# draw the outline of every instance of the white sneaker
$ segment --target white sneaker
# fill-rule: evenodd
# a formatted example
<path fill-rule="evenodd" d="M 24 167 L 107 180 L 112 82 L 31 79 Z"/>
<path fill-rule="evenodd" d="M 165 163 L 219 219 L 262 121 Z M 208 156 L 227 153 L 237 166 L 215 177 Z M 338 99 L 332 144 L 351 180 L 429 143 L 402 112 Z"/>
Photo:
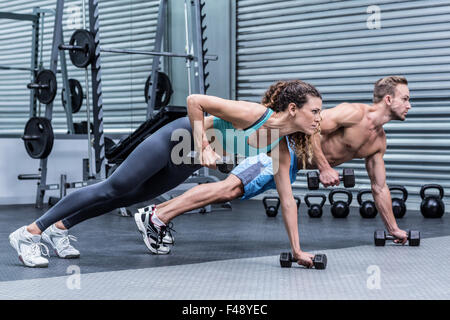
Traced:
<path fill-rule="evenodd" d="M 152 204 L 152 205 L 141 208 L 138 209 L 138 213 L 134 214 L 135 218 L 136 224 L 141 234 L 146 232 L 148 226 L 148 222 L 150 217 L 156 209 L 156 205 Z M 174 238 L 170 228 L 167 228 L 165 234 L 163 238 L 163 244 L 172 245 L 174 245 Z M 136 215 L 139 215 L 139 219 L 136 218 Z"/>
<path fill-rule="evenodd" d="M 151 214 L 147 213 L 142 214 L 137 212 L 134 216 L 135 221 L 139 231 L 143 238 L 143 240 L 148 249 L 154 254 L 170 254 L 170 247 L 164 244 L 162 240 L 164 237 L 165 232 L 165 228 L 160 228 L 152 223 L 150 218 Z"/>
<path fill-rule="evenodd" d="M 49 256 L 48 247 L 40 242 L 42 237 L 39 235 L 34 235 L 30 233 L 26 230 L 26 226 L 23 226 L 15 231 L 9 235 L 9 240 L 11 245 L 17 252 L 20 260 L 25 266 L 30 267 L 48 267 L 48 260 L 41 255 Z"/>
<path fill-rule="evenodd" d="M 69 259 L 78 258 L 80 257 L 80 252 L 76 249 L 70 244 L 70 240 L 77 241 L 76 237 L 68 234 L 68 230 L 64 230 L 58 229 L 54 224 L 46 229 L 42 234 L 42 240 L 51 245 L 55 252 L 59 258 Z"/>

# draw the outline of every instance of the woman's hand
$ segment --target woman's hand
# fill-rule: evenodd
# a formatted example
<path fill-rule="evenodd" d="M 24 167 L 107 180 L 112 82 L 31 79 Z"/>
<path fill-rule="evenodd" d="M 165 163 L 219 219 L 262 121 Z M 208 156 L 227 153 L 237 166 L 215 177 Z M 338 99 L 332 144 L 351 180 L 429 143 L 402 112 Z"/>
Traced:
<path fill-rule="evenodd" d="M 408 240 L 408 235 L 406 231 L 402 230 L 397 228 L 397 229 L 394 230 L 390 232 L 389 233 L 397 239 L 393 241 L 396 243 L 404 245 Z"/>
<path fill-rule="evenodd" d="M 201 154 L 201 165 L 211 169 L 217 169 L 217 161 L 221 159 L 221 157 L 212 149 L 210 145 L 207 145 L 203 150 Z"/>
<path fill-rule="evenodd" d="M 302 265 L 308 268 L 312 268 L 314 266 L 313 262 L 314 256 L 315 255 L 301 251 L 300 252 L 294 253 L 293 258 L 298 261 L 296 262 L 300 265 Z"/>

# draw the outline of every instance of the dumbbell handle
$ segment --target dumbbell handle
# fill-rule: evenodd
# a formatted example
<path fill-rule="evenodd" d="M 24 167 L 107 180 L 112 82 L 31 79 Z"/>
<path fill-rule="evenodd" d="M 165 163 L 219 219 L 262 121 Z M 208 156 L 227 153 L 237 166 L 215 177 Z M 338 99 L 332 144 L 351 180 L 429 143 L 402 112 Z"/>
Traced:
<path fill-rule="evenodd" d="M 400 239 L 390 234 L 387 234 L 386 232 L 386 240 L 397 240 Z M 413 230 L 412 231 L 407 231 L 408 236 L 407 239 L 410 240 L 410 238 L 411 232 L 418 232 Z"/>
<path fill-rule="evenodd" d="M 290 262 L 298 262 L 298 259 L 295 259 L 291 253 L 289 256 L 288 254 Z M 316 254 L 313 259 L 313 262 L 316 257 Z"/>
<path fill-rule="evenodd" d="M 386 240 L 392 240 L 390 241 L 398 240 L 401 238 L 398 238 L 392 235 L 388 234 L 386 234 Z M 409 234 L 407 239 L 409 240 L 410 239 Z"/>
<path fill-rule="evenodd" d="M 80 46 L 68 45 L 60 44 L 58 47 L 59 50 L 69 50 L 82 51 L 86 52 L 86 47 Z"/>
<path fill-rule="evenodd" d="M 223 173 L 227 173 L 231 172 L 231 168 L 227 165 L 227 160 L 229 160 L 229 158 L 225 156 L 224 155 L 221 159 L 216 162 L 218 170 Z M 188 156 L 189 158 L 194 159 L 198 159 L 198 153 L 195 151 L 191 151 Z"/>
<path fill-rule="evenodd" d="M 343 174 L 339 174 L 339 180 L 342 181 L 344 180 L 344 178 Z M 316 171 L 318 175 L 319 177 L 320 175 L 320 173 Z"/>
<path fill-rule="evenodd" d="M 342 174 L 339 174 L 339 179 L 340 181 L 344 181 L 344 178 Z M 319 179 L 319 181 L 322 185 L 322 181 L 321 183 Z"/>
<path fill-rule="evenodd" d="M 352 169 L 344 169 L 343 173 L 341 174 L 339 174 L 339 180 L 344 182 L 345 187 L 354 187 L 354 173 Z M 312 190 L 316 190 L 322 182 L 320 180 L 320 174 L 318 171 L 314 171 L 314 175 L 315 175 L 314 179 L 317 179 L 317 186 L 310 186 L 309 181 L 309 179 L 308 182 L 308 188 Z M 349 177 L 352 176 L 353 176 L 353 178 L 349 185 L 345 185 L 345 173 L 347 170 Z M 308 173 L 308 179 L 310 178 L 311 173 Z"/>
<path fill-rule="evenodd" d="M 28 85 L 27 83 L 27 88 L 30 89 L 45 89 L 49 88 L 49 85 L 47 84 L 41 84 L 33 83 L 29 83 Z"/>

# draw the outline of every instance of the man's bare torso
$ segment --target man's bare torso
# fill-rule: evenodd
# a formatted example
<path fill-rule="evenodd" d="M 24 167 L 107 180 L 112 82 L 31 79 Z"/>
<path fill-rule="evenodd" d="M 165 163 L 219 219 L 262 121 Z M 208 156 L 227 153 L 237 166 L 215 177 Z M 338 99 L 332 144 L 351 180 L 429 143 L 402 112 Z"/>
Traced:
<path fill-rule="evenodd" d="M 330 133 L 322 132 L 321 137 L 321 148 L 329 164 L 333 167 L 355 158 L 366 158 L 380 151 L 385 149 L 386 141 L 385 133 L 382 127 L 377 128 L 373 125 L 371 119 L 367 116 L 369 115 L 371 106 L 364 104 L 350 104 L 350 107 L 359 108 L 363 113 L 361 121 L 349 127 L 342 127 Z M 311 169 L 316 167 L 314 164 L 307 167 Z"/>

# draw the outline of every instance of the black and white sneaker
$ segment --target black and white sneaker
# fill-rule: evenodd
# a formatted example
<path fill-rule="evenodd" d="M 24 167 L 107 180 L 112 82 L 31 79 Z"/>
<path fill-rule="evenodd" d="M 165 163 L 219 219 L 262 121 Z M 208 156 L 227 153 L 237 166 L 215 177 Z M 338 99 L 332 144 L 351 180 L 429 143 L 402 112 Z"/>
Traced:
<path fill-rule="evenodd" d="M 138 209 L 138 213 L 134 214 L 135 218 L 136 224 L 140 233 L 146 233 L 146 231 L 150 217 L 153 213 L 156 208 L 156 205 L 152 204 L 152 205 L 141 208 Z M 170 223 L 168 228 L 166 230 L 165 235 L 163 238 L 163 244 L 170 245 L 174 245 L 174 237 L 171 231 L 175 231 L 172 228 L 172 223 Z M 140 216 L 138 217 L 140 218 L 136 218 L 136 215 Z"/>
<path fill-rule="evenodd" d="M 153 204 L 142 208 L 138 208 L 138 213 L 144 214 L 142 213 L 148 213 L 152 214 L 156 207 L 156 206 L 157 205 Z"/>
<path fill-rule="evenodd" d="M 154 254 L 170 254 L 170 246 L 163 244 L 163 239 L 166 234 L 167 227 L 160 227 L 154 224 L 151 220 L 151 214 L 149 213 L 139 214 L 141 213 L 136 213 L 134 216 L 136 224 L 145 244 L 150 251 Z"/>

